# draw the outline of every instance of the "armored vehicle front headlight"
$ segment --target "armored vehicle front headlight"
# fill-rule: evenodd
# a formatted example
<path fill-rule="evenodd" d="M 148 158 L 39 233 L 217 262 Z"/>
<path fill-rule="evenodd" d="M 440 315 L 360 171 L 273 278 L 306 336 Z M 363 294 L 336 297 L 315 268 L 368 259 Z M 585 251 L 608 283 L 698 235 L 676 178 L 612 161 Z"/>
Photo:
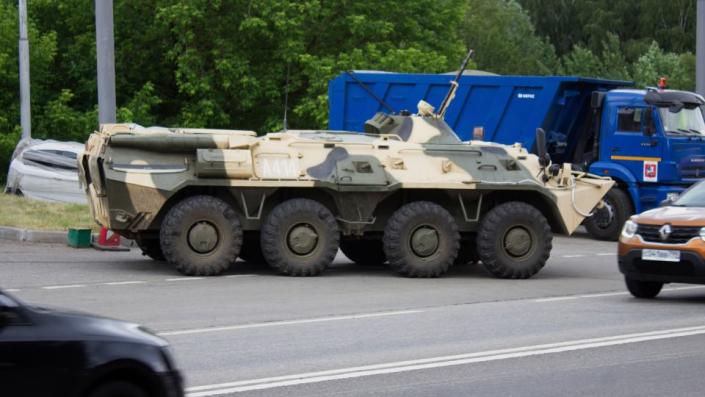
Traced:
<path fill-rule="evenodd" d="M 704 227 L 700 229 L 699 234 L 701 239 L 705 241 L 705 227 Z"/>
<path fill-rule="evenodd" d="M 627 220 L 624 225 L 622 230 L 621 235 L 626 238 L 632 238 L 636 233 L 638 228 L 638 224 L 635 222 L 631 220 Z M 701 237 L 702 235 L 702 230 L 701 232 Z"/>

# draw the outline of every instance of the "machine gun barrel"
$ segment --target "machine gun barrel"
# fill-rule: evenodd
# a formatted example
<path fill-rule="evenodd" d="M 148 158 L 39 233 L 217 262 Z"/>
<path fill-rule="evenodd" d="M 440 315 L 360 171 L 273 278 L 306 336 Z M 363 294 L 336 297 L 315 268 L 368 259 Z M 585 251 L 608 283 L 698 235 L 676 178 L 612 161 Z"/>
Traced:
<path fill-rule="evenodd" d="M 450 82 L 451 86 L 440 107 L 438 111 L 438 116 L 443 117 L 447 109 L 455 95 L 458 86 L 458 82 L 463 73 L 466 68 L 469 61 L 474 55 L 474 50 L 470 49 L 467 55 L 463 61 L 453 81 Z"/>

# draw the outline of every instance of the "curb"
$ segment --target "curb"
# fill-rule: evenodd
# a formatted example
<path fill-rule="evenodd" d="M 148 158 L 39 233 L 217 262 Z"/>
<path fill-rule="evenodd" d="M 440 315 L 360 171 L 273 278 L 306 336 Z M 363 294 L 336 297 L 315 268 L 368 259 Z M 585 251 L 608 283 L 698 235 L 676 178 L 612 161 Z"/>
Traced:
<path fill-rule="evenodd" d="M 4 240 L 37 243 L 62 244 L 67 244 L 67 231 L 48 231 L 34 230 L 11 227 L 0 227 L 0 240 Z M 121 238 L 121 246 L 126 247 L 131 247 L 135 246 L 134 241 L 129 239 Z M 93 238 L 95 240 L 97 235 L 94 233 Z"/>

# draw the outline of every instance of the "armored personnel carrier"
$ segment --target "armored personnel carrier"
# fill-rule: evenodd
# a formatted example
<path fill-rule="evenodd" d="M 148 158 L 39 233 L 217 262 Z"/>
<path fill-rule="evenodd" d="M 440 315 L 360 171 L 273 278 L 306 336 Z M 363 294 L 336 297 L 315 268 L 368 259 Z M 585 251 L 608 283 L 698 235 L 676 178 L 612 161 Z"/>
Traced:
<path fill-rule="evenodd" d="M 612 186 L 612 180 L 570 170 L 570 165 L 550 165 L 545 153 L 532 154 L 518 144 L 509 146 L 480 141 L 461 142 L 439 114 L 422 101 L 418 114 L 387 115 L 380 113 L 366 123 L 366 133 L 305 130 L 292 130 L 257 136 L 253 131 L 145 128 L 122 124 L 105 125 L 90 137 L 80 158 L 80 177 L 88 195 L 93 216 L 99 224 L 136 241 L 147 256 L 168 262 L 185 275 L 216 275 L 225 271 L 240 257 L 253 261 L 264 261 L 285 275 L 311 276 L 321 273 L 331 264 L 339 248 L 352 260 L 365 265 L 386 263 L 404 276 L 435 277 L 444 274 L 452 264 L 479 259 L 492 274 L 504 278 L 529 278 L 540 270 L 550 255 L 552 232 L 572 233 Z"/>
<path fill-rule="evenodd" d="M 109 124 L 90 136 L 79 159 L 80 178 L 87 192 L 93 216 L 99 224 L 137 242 L 145 255 L 168 262 L 185 275 L 220 275 L 240 257 L 251 262 L 265 262 L 285 275 L 317 276 L 331 264 L 339 249 L 350 259 L 363 265 L 387 264 L 401 274 L 412 277 L 436 277 L 445 273 L 452 264 L 480 261 L 492 274 L 502 278 L 530 278 L 544 266 L 552 248 L 552 232 L 571 234 L 599 203 L 614 181 L 572 170 L 570 164 L 550 164 L 543 131 L 537 131 L 537 157 L 518 144 L 504 145 L 476 140 L 463 143 L 443 119 L 472 51 L 464 61 L 438 111 L 420 100 L 417 114 L 378 114 L 365 124 L 365 133 L 339 131 L 287 130 L 258 137 L 253 131 L 225 130 L 144 128 L 135 125 Z"/>

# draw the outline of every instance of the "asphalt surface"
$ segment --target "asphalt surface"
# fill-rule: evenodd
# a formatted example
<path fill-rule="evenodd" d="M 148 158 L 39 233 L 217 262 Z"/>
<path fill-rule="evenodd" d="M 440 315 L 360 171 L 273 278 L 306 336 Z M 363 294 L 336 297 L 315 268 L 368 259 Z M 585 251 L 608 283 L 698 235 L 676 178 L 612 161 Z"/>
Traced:
<path fill-rule="evenodd" d="M 616 396 L 651 395 L 701 396 L 705 387 L 705 286 L 676 284 L 668 285 L 655 301 L 634 300 L 626 291 L 616 265 L 616 243 L 595 241 L 579 235 L 571 238 L 555 237 L 553 254 L 546 267 L 531 280 L 497 280 L 478 266 L 460 266 L 438 279 L 410 279 L 398 277 L 388 269 L 354 265 L 340 253 L 334 266 L 318 278 L 294 278 L 279 276 L 266 267 L 240 262 L 224 276 L 211 278 L 186 278 L 164 264 L 142 257 L 138 251 L 108 253 L 57 246 L 0 241 L 0 286 L 29 302 L 82 310 L 141 323 L 167 337 L 186 377 L 189 396 L 234 395 L 273 396 L 392 396 L 465 395 L 528 396 L 605 395 Z"/>

